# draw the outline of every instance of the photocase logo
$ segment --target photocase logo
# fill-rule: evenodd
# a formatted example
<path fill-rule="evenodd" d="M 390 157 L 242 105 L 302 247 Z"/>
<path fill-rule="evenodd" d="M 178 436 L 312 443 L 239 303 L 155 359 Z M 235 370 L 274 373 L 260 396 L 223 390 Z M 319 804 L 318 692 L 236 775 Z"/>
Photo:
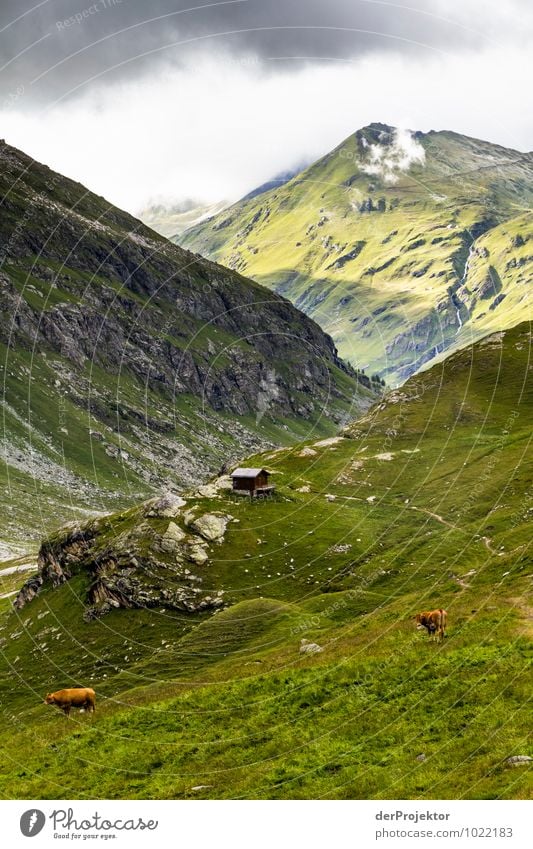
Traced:
<path fill-rule="evenodd" d="M 44 826 L 46 821 L 45 815 L 41 810 L 35 809 L 30 809 L 23 813 L 20 819 L 20 828 L 23 835 L 27 837 L 33 837 L 40 833 Z"/>

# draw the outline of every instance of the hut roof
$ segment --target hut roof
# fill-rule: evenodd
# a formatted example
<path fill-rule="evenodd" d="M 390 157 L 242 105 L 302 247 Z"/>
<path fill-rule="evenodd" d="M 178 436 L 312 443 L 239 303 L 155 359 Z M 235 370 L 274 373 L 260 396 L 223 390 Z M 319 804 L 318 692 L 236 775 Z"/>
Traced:
<path fill-rule="evenodd" d="M 231 473 L 231 477 L 254 478 L 258 476 L 262 472 L 269 474 L 266 469 L 260 468 L 249 468 L 241 467 L 236 469 Z"/>

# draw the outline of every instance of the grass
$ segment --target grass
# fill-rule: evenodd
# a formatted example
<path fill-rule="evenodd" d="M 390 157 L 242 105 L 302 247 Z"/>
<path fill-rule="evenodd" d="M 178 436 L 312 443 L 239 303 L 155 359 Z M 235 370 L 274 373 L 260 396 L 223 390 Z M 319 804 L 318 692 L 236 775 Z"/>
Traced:
<path fill-rule="evenodd" d="M 394 639 L 395 663 L 384 655 L 331 659 L 328 664 L 296 662 L 294 667 L 234 680 L 222 687 L 221 682 L 185 689 L 184 694 L 152 704 L 114 711 L 110 706 L 94 725 L 82 719 L 68 736 L 49 718 L 33 743 L 39 745 L 41 736 L 49 737 L 36 775 L 32 761 L 14 765 L 13 795 L 39 798 L 45 787 L 51 797 L 86 797 L 88 787 L 97 787 L 100 797 L 183 798 L 193 796 L 192 786 L 205 785 L 201 795 L 211 798 L 395 798 L 469 797 L 490 798 L 527 793 L 528 771 L 510 773 L 501 765 L 509 751 L 523 750 L 527 719 L 524 662 L 518 645 L 508 657 L 480 645 L 473 654 L 456 646 L 421 659 L 421 643 L 404 650 L 413 640 L 406 632 Z M 61 776 L 60 763 L 77 762 L 83 769 Z M 421 752 L 427 755 L 423 765 L 415 759 Z"/>
<path fill-rule="evenodd" d="M 198 514 L 215 510 L 232 514 L 223 543 L 210 545 L 208 564 L 195 568 L 203 592 L 224 589 L 227 606 L 215 614 L 189 614 L 168 608 L 117 610 L 94 622 L 83 622 L 89 576 L 81 563 L 71 580 L 56 590 L 47 589 L 20 611 L 2 613 L 0 638 L 5 666 L 0 678 L 2 724 L 0 794 L 7 798 L 531 798 L 531 768 L 509 768 L 504 761 L 513 754 L 531 754 L 530 703 L 531 640 L 530 477 L 526 451 L 530 437 L 531 395 L 526 379 L 531 330 L 527 324 L 459 353 L 390 394 L 334 441 L 316 438 L 250 458 L 250 465 L 267 465 L 278 490 L 275 500 L 254 503 L 222 492 L 220 498 L 187 498 Z M 166 520 L 141 516 L 142 508 L 135 507 L 93 521 L 97 553 L 128 549 L 150 556 L 153 535 L 164 531 Z M 98 698 L 96 718 L 77 714 L 71 722 L 41 703 L 44 691 L 77 684 L 96 687 Z M 440 647 L 415 630 L 412 616 L 417 610 L 443 605 L 449 612 L 448 637 Z M 148 579 L 170 588 L 176 583 L 175 560 L 159 551 Z M 300 639 L 316 641 L 324 650 L 312 656 L 299 653 Z"/>

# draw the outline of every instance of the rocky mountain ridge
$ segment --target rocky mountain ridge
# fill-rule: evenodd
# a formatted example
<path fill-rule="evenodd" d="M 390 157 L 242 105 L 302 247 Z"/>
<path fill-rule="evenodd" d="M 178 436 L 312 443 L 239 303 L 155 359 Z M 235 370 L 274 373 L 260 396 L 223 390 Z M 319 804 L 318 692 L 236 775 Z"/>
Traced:
<path fill-rule="evenodd" d="M 358 375 L 339 358 L 331 338 L 287 301 L 239 275 L 177 247 L 92 193 L 4 143 L 0 144 L 0 347 L 3 375 L 4 446 L 6 487 L 11 486 L 10 525 L 39 533 L 40 515 L 55 511 L 59 499 L 65 507 L 65 519 L 75 516 L 70 509 L 105 510 L 123 498 L 138 497 L 162 488 L 194 485 L 229 459 L 264 446 L 290 442 L 309 429 L 332 433 L 351 410 L 367 406 L 375 395 L 368 379 Z M 26 492 L 35 491 L 28 518 Z"/>

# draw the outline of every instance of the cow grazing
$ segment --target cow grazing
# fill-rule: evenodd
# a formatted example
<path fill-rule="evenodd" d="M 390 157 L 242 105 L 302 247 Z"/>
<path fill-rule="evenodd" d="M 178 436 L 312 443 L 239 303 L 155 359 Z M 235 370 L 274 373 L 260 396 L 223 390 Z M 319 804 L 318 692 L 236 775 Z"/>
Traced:
<path fill-rule="evenodd" d="M 70 711 L 72 707 L 89 710 L 93 714 L 95 710 L 95 691 L 91 688 L 67 688 L 46 695 L 44 701 L 47 704 L 53 704 L 60 708 L 68 718 L 70 715 Z"/>
<path fill-rule="evenodd" d="M 436 637 L 438 643 L 444 639 L 447 620 L 447 612 L 441 608 L 433 611 L 424 612 L 416 614 L 416 625 L 418 629 L 426 629 L 430 637 Z"/>

